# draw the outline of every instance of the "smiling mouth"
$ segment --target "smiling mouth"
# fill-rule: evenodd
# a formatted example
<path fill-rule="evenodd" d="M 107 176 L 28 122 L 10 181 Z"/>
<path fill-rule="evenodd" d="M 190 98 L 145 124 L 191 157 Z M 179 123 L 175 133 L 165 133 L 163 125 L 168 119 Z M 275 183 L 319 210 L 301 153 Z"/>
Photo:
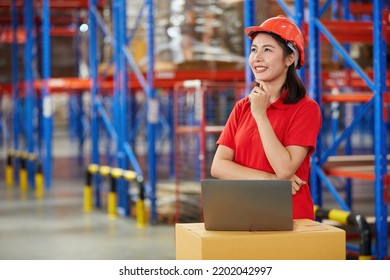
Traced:
<path fill-rule="evenodd" d="M 257 71 L 264 71 L 268 68 L 266 67 L 255 67 L 254 69 Z"/>

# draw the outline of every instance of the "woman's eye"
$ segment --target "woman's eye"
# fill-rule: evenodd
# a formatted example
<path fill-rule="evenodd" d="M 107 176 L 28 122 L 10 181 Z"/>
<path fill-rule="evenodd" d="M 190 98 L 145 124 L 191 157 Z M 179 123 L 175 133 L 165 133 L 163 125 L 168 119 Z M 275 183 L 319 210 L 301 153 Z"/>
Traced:
<path fill-rule="evenodd" d="M 270 48 L 266 48 L 265 47 L 264 52 L 268 52 L 272 50 Z"/>
<path fill-rule="evenodd" d="M 251 48 L 251 52 L 256 52 L 256 48 Z"/>

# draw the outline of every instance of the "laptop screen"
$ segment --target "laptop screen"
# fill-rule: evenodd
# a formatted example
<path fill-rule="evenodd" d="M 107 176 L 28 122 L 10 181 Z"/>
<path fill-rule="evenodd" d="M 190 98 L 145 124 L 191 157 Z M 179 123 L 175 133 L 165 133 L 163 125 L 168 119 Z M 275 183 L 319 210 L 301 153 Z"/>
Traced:
<path fill-rule="evenodd" d="M 293 230 L 292 205 L 292 199 L 291 182 L 288 180 L 235 180 L 203 179 L 201 184 L 203 215 L 205 227 L 206 230 L 225 230 L 258 231 L 289 230 Z"/>

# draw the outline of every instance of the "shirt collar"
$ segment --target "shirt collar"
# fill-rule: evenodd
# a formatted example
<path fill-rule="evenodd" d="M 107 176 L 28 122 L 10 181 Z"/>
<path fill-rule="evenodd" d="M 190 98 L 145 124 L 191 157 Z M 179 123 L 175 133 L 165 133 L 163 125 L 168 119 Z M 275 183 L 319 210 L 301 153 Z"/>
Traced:
<path fill-rule="evenodd" d="M 287 89 L 284 89 L 280 97 L 274 102 L 269 105 L 271 106 L 281 110 L 287 110 L 289 106 L 289 104 L 283 104 L 282 101 L 282 97 L 285 97 L 287 95 L 288 91 Z"/>

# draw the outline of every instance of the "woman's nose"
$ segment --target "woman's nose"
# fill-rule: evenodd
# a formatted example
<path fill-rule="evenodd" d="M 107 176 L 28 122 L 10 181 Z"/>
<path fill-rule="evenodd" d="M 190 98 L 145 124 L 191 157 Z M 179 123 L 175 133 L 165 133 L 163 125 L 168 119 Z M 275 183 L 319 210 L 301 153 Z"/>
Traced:
<path fill-rule="evenodd" d="M 263 56 L 262 56 L 261 52 L 257 52 L 254 57 L 255 57 L 256 62 L 257 61 L 259 61 L 263 60 Z"/>

